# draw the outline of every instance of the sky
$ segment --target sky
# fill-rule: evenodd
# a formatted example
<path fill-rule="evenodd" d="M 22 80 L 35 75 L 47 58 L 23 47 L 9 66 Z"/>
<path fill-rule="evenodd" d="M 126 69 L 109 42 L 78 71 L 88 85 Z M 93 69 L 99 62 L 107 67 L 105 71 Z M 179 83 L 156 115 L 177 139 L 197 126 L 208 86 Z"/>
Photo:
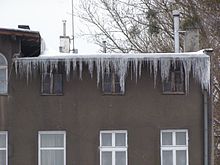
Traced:
<path fill-rule="evenodd" d="M 72 37 L 72 24 L 71 19 L 72 21 L 71 13 L 71 0 L 0 0 L 0 28 L 16 28 L 20 25 L 29 25 L 31 30 L 40 31 L 41 37 L 45 40 L 47 49 L 58 51 L 59 49 L 59 36 L 63 34 L 63 25 L 62 20 L 67 20 L 67 35 Z M 75 47 L 79 53 L 93 53 L 98 52 L 100 48 L 96 45 L 89 43 L 85 36 L 80 38 L 82 31 L 86 30 L 85 26 L 81 22 L 78 17 L 74 17 L 74 21 L 75 43 Z M 79 0 L 73 0 L 74 7 L 77 7 Z"/>

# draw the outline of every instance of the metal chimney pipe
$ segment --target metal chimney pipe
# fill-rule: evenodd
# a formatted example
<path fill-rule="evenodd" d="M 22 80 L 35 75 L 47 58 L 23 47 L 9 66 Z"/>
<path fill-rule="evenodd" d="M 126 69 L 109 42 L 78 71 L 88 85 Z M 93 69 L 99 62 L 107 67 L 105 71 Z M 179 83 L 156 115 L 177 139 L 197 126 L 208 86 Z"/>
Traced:
<path fill-rule="evenodd" d="M 66 36 L 66 20 L 61 21 L 63 22 L 63 36 Z"/>
<path fill-rule="evenodd" d="M 180 12 L 178 10 L 174 10 L 173 12 L 174 20 L 174 39 L 175 53 L 179 53 L 180 49 L 179 48 L 179 24 Z"/>

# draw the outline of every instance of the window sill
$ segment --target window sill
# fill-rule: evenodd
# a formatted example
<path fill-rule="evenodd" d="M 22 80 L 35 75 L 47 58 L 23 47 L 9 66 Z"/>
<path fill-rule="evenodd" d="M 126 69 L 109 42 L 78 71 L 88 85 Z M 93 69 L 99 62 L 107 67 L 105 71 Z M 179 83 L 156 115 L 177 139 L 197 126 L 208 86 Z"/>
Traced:
<path fill-rule="evenodd" d="M 103 96 L 124 96 L 126 94 L 124 93 L 107 93 L 103 92 Z"/>
<path fill-rule="evenodd" d="M 163 95 L 185 95 L 185 92 L 163 92 Z"/>
<path fill-rule="evenodd" d="M 0 96 L 8 96 L 10 94 L 6 93 L 0 93 Z"/>
<path fill-rule="evenodd" d="M 61 93 L 63 94 L 42 94 L 41 92 L 41 96 L 63 96 L 65 94 Z"/>

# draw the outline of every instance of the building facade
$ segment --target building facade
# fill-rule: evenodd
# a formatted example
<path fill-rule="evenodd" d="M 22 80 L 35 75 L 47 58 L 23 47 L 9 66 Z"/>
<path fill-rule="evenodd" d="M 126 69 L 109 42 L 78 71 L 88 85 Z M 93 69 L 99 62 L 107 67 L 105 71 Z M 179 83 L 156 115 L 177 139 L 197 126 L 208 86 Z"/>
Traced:
<path fill-rule="evenodd" d="M 126 66 L 120 63 L 115 65 L 114 61 L 122 59 L 120 55 L 112 61 L 112 55 L 106 55 L 99 66 L 97 60 L 101 56 L 86 56 L 82 59 L 66 55 L 51 58 L 46 56 L 42 58 L 35 54 L 22 53 L 21 45 L 24 33 L 30 33 L 24 41 L 30 41 L 38 45 L 39 36 L 35 38 L 35 32 L 17 31 L 12 30 L 5 34 L 3 28 L 0 33 L 0 79 L 0 165 L 87 165 L 131 165 L 135 164 L 164 165 L 206 165 L 211 164 L 211 114 L 209 92 L 203 82 L 198 82 L 199 78 L 193 78 L 196 73 L 192 71 L 187 75 L 186 67 L 182 67 L 182 65 L 170 63 L 169 75 L 165 81 L 161 75 L 163 68 L 159 68 L 157 72 L 151 70 L 153 66 L 147 63 L 153 59 L 147 55 L 150 60 L 140 64 L 140 58 L 137 65 L 133 64 L 135 57 L 131 55 L 132 59 L 125 64 L 128 68 L 125 75 L 119 68 Z M 102 62 L 107 59 L 108 63 L 104 68 Z M 25 50 L 33 49 L 27 43 Z M 182 57 L 173 63 L 181 63 Z M 195 55 L 196 59 L 204 58 L 200 56 Z M 93 66 L 92 75 L 90 66 Z M 184 77 L 189 75 L 189 80 Z M 104 70 L 99 72 L 100 68 Z M 208 81 L 204 79 L 200 81 Z"/>

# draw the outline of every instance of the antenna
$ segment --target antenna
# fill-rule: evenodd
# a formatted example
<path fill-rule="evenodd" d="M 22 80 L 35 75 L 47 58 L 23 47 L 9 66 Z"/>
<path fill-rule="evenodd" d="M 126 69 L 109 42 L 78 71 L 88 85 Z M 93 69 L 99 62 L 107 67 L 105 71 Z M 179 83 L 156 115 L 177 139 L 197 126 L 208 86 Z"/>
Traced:
<path fill-rule="evenodd" d="M 61 21 L 63 22 L 63 36 L 66 36 L 66 20 Z"/>
<path fill-rule="evenodd" d="M 74 39 L 74 7 L 73 0 L 72 1 L 72 39 L 73 51 L 72 49 L 73 53 L 75 53 Z"/>

